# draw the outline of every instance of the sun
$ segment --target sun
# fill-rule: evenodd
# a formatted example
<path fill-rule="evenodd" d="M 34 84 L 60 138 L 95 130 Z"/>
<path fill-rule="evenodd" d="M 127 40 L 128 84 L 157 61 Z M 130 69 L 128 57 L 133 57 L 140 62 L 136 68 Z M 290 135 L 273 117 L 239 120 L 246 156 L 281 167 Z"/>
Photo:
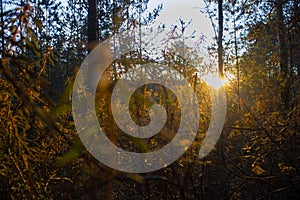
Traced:
<path fill-rule="evenodd" d="M 233 77 L 233 75 L 228 73 L 224 74 L 224 78 L 219 78 L 221 77 L 217 74 L 219 73 L 208 73 L 204 78 L 204 80 L 208 86 L 210 86 L 218 90 L 219 89 L 225 85 L 229 83 L 230 79 L 231 81 Z"/>

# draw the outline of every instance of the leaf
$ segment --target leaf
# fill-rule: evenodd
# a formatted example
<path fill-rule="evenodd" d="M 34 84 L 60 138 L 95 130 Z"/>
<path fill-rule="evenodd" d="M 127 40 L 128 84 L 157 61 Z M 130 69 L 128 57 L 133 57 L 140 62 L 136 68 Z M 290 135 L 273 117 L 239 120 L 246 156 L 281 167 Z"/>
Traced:
<path fill-rule="evenodd" d="M 295 168 L 294 168 L 290 166 L 288 166 L 283 163 L 279 163 L 278 166 L 282 173 L 286 172 L 290 172 L 295 171 Z"/>
<path fill-rule="evenodd" d="M 51 110 L 50 116 L 54 118 L 58 118 L 65 114 L 70 112 L 72 111 L 72 107 L 71 104 L 62 104 L 64 105 L 60 105 L 55 108 Z"/>
<path fill-rule="evenodd" d="M 252 173 L 253 171 L 256 175 L 260 175 L 266 172 L 265 171 L 265 170 L 256 163 L 252 164 Z"/>
<path fill-rule="evenodd" d="M 84 152 L 85 148 L 82 143 L 79 137 L 76 137 L 74 142 L 72 146 L 69 151 L 65 153 L 62 157 L 57 160 L 59 166 L 64 166 L 70 162 L 74 161 L 75 160 L 80 157 L 83 152 Z"/>
<path fill-rule="evenodd" d="M 143 184 L 145 182 L 145 178 L 142 176 L 138 174 L 126 173 L 123 174 L 123 175 L 128 178 L 133 180 L 141 184 Z"/>

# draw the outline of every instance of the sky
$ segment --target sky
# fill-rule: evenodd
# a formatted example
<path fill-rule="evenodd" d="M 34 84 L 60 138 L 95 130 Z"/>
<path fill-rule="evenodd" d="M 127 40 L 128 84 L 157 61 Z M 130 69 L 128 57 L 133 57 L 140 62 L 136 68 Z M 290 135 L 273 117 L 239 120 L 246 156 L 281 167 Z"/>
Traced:
<path fill-rule="evenodd" d="M 202 35 L 206 36 L 206 41 L 205 45 L 209 45 L 213 42 L 214 32 L 210 21 L 208 17 L 203 14 L 199 12 L 204 10 L 205 6 L 203 0 L 150 0 L 147 6 L 149 12 L 155 8 L 160 4 L 163 4 L 163 8 L 160 15 L 156 21 L 153 25 L 153 27 L 157 26 L 162 23 L 165 23 L 167 27 L 171 27 L 172 24 L 179 24 L 179 18 L 180 18 L 187 22 L 191 19 L 193 19 L 192 23 L 186 33 L 192 33 L 195 29 L 198 38 Z M 66 4 L 67 0 L 59 0 L 64 4 Z"/>
<path fill-rule="evenodd" d="M 156 26 L 162 23 L 166 23 L 166 27 L 172 27 L 172 24 L 179 24 L 179 18 L 180 18 L 187 22 L 191 19 L 193 20 L 189 27 L 188 32 L 196 31 L 196 37 L 194 42 L 199 39 L 202 34 L 206 37 L 206 42 L 203 43 L 203 47 L 201 51 L 201 57 L 203 57 L 203 61 L 209 63 L 215 63 L 216 65 L 216 60 L 208 55 L 207 47 L 213 44 L 214 42 L 215 35 L 210 18 L 201 12 L 205 11 L 205 3 L 201 0 L 149 0 L 148 7 L 149 11 L 156 7 L 160 4 L 164 4 L 162 10 L 159 16 L 153 26 Z M 227 83 L 228 79 L 220 80 L 220 79 L 217 73 L 207 73 L 204 78 L 208 85 L 218 88 L 223 84 Z M 231 80 L 233 77 L 233 75 L 227 74 Z M 213 70 L 217 71 L 217 64 Z"/>
<path fill-rule="evenodd" d="M 202 0 L 150 0 L 148 4 L 149 11 L 161 4 L 163 4 L 163 8 L 160 15 L 156 21 L 155 25 L 162 23 L 166 23 L 167 27 L 173 24 L 179 23 L 179 18 L 180 18 L 187 22 L 191 19 L 193 20 L 188 30 L 190 32 L 196 31 L 197 36 L 204 35 L 206 36 L 206 45 L 211 44 L 213 41 L 214 34 L 212 26 L 210 21 L 208 17 L 201 13 L 200 10 L 204 11 L 205 5 Z"/>
<path fill-rule="evenodd" d="M 193 48 L 199 40 L 201 36 L 205 35 L 205 41 L 201 43 L 200 49 L 199 53 L 202 58 L 204 63 L 216 63 L 215 58 L 211 57 L 208 52 L 208 46 L 211 46 L 214 41 L 215 34 L 209 17 L 199 11 L 205 11 L 205 3 L 201 0 L 149 0 L 148 7 L 148 11 L 150 11 L 157 7 L 159 4 L 163 4 L 163 8 L 155 22 L 152 26 L 154 28 L 158 26 L 159 24 L 164 23 L 170 32 L 172 29 L 172 25 L 176 24 L 180 24 L 179 22 L 179 18 L 183 19 L 186 23 L 192 19 L 192 22 L 186 31 L 186 35 L 190 34 L 194 31 L 196 31 L 194 39 L 185 40 L 185 44 Z M 154 42 L 158 44 L 160 42 Z M 217 70 L 216 66 L 215 69 L 212 70 Z M 158 39 L 157 41 L 162 41 Z"/>
<path fill-rule="evenodd" d="M 207 16 L 199 11 L 204 11 L 205 3 L 201 0 L 149 0 L 147 7 L 148 7 L 148 12 L 150 12 L 159 5 L 162 4 L 163 6 L 162 10 L 159 14 L 159 17 L 155 21 L 155 23 L 150 27 L 156 28 L 162 23 L 166 24 L 167 30 L 172 30 L 172 24 L 179 24 L 179 18 L 183 19 L 186 23 L 192 19 L 192 24 L 186 29 L 186 35 L 190 34 L 194 31 L 196 31 L 194 39 L 187 40 L 185 41 L 189 46 L 193 46 L 202 35 L 204 35 L 206 40 L 202 45 L 201 55 L 204 59 L 204 61 L 210 62 L 211 59 L 208 54 L 207 50 L 207 46 L 211 45 L 214 41 L 213 37 L 215 37 L 211 22 L 208 16 Z M 155 42 L 157 45 L 161 45 L 161 40 L 159 36 Z M 66 3 L 67 0 L 59 0 L 62 2 Z"/>

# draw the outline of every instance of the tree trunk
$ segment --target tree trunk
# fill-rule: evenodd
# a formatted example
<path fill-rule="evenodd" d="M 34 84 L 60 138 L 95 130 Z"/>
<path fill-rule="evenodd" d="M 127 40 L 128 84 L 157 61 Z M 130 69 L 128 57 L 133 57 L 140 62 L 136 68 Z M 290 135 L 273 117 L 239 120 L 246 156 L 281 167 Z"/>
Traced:
<path fill-rule="evenodd" d="M 88 38 L 88 45 L 87 47 L 89 52 L 97 45 L 98 41 L 98 23 L 97 16 L 97 0 L 88 0 L 88 34 L 87 32 Z"/>
<path fill-rule="evenodd" d="M 224 75 L 223 72 L 223 48 L 222 44 L 223 34 L 223 0 L 218 0 L 218 24 L 219 28 L 218 32 L 218 65 L 219 75 L 222 79 Z"/>
<path fill-rule="evenodd" d="M 4 20 L 3 11 L 4 13 L 3 8 L 3 0 L 0 0 L 0 6 L 1 12 L 0 10 L 1 14 L 0 12 L 1 16 L 1 30 L 4 30 Z M 1 58 L 4 58 L 5 56 L 5 41 L 4 34 L 1 34 L 1 43 L 2 49 L 1 54 Z"/>
<path fill-rule="evenodd" d="M 293 41 L 293 62 L 292 64 L 295 69 L 296 67 L 297 73 L 297 75 L 300 76 L 300 26 L 298 25 L 299 23 L 299 0 L 296 0 L 294 3 L 294 11 L 293 34 L 294 35 L 293 39 L 292 43 Z"/>
<path fill-rule="evenodd" d="M 280 52 L 279 59 L 280 57 L 280 72 L 283 84 L 282 93 L 281 91 L 281 96 L 283 107 L 286 111 L 288 109 L 289 101 L 288 72 L 288 49 L 286 32 L 286 28 L 284 22 L 283 7 L 284 3 L 283 0 L 276 0 L 275 3 L 275 7 L 277 18 L 277 24 L 278 44 Z"/>
<path fill-rule="evenodd" d="M 97 45 L 98 41 L 98 33 L 97 6 L 97 0 L 88 0 L 88 29 L 87 33 L 88 39 L 87 48 L 89 54 Z M 88 71 L 89 83 L 91 87 L 91 89 L 96 89 L 93 87 L 97 84 L 93 81 L 97 80 L 97 76 L 98 72 L 97 71 L 96 66 L 91 66 L 94 64 L 93 63 L 89 63 L 90 67 L 89 65 Z"/>

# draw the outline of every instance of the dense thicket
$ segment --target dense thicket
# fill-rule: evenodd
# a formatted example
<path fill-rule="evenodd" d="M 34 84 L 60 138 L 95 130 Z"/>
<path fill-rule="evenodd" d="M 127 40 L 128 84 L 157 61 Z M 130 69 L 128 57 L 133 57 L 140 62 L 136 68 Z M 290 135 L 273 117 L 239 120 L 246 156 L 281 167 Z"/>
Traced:
<path fill-rule="evenodd" d="M 300 25 L 299 12 L 300 2 L 296 0 L 273 0 L 267 1 L 249 0 L 231 0 L 205 1 L 207 7 L 203 10 L 211 20 L 215 29 L 215 43 L 208 49 L 213 56 L 219 56 L 219 70 L 225 74 L 232 73 L 235 77 L 226 87 L 228 101 L 226 121 L 222 136 L 212 152 L 203 160 L 198 159 L 198 151 L 207 128 L 210 117 L 210 99 L 208 94 L 209 88 L 199 78 L 210 66 L 204 64 L 196 49 L 188 47 L 182 39 L 187 37 L 185 31 L 191 22 L 181 21 L 169 31 L 156 56 L 151 55 L 142 45 L 142 26 L 146 26 L 154 21 L 163 7 L 159 6 L 153 11 L 147 11 L 148 0 L 98 0 L 57 2 L 50 0 L 42 1 L 38 0 L 14 2 L 0 0 L 1 5 L 0 32 L 1 57 L 0 79 L 0 199 L 298 199 L 300 195 L 300 102 Z M 144 174 L 133 174 L 118 172 L 107 167 L 92 157 L 85 149 L 76 134 L 71 109 L 71 94 L 76 72 L 83 60 L 96 44 L 127 28 L 134 31 L 136 50 L 116 61 L 107 69 L 109 87 L 99 88 L 97 113 L 104 113 L 99 121 L 112 141 L 125 149 L 138 152 L 151 151 L 164 145 L 171 139 L 176 131 L 180 114 L 179 104 L 175 101 L 169 109 L 170 102 L 161 103 L 170 110 L 170 118 L 163 133 L 148 140 L 139 140 L 128 137 L 118 128 L 113 120 L 109 104 L 112 90 L 118 79 L 127 71 L 141 64 L 158 62 L 173 67 L 192 85 L 199 99 L 201 120 L 197 137 L 187 152 L 173 164 L 158 171 Z M 151 104 L 150 100 L 160 96 L 151 92 L 163 91 L 160 97 L 173 100 L 172 94 L 163 87 L 142 87 L 136 94 L 131 115 L 141 124 L 149 122 L 147 110 Z M 162 71 L 151 71 L 154 75 Z M 163 134 L 168 136 L 163 141 Z"/>

